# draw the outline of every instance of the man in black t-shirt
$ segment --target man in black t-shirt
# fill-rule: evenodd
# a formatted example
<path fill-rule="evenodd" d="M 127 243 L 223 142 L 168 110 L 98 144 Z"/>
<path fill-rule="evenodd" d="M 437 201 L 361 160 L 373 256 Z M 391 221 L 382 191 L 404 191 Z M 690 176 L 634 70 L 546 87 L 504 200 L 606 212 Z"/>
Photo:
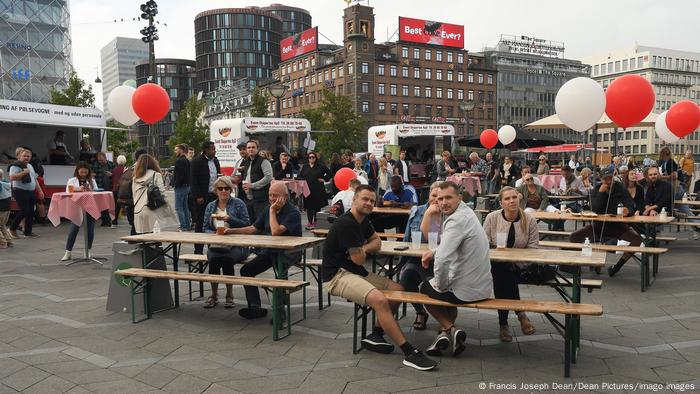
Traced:
<path fill-rule="evenodd" d="M 375 311 L 379 326 L 374 328 L 372 333 L 362 340 L 362 345 L 369 350 L 381 353 L 391 353 L 395 347 L 384 339 L 382 332 L 386 331 L 393 341 L 399 345 L 404 353 L 404 365 L 420 370 L 431 370 L 437 364 L 411 345 L 405 338 L 393 316 L 399 304 L 389 302 L 380 290 L 403 290 L 402 286 L 388 279 L 369 272 L 363 266 L 368 255 L 380 251 L 381 241 L 375 232 L 368 218 L 374 206 L 376 196 L 374 188 L 367 185 L 359 185 L 355 192 L 351 209 L 336 219 L 329 231 L 324 246 L 322 267 L 323 271 L 323 279 L 330 294 L 353 301 L 357 304 L 368 305 Z"/>

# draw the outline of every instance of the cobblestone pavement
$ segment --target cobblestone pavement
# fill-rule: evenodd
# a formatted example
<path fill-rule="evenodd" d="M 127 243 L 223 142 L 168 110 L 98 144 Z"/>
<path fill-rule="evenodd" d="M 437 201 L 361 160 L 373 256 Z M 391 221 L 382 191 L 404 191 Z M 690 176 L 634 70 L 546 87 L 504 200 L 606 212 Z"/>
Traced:
<path fill-rule="evenodd" d="M 688 233 L 670 233 L 680 239 L 669 245 L 671 252 L 661 257 L 660 276 L 646 294 L 639 291 L 639 266 L 631 262 L 614 278 L 600 276 L 604 281 L 603 289 L 583 294 L 583 302 L 603 304 L 604 316 L 582 318 L 582 350 L 570 379 L 563 378 L 563 346 L 561 338 L 541 315 L 529 315 L 538 330 L 533 336 L 522 336 L 517 320 L 511 315 L 514 343 L 499 343 L 496 311 L 461 311 L 458 323 L 468 331 L 468 348 L 458 359 L 443 357 L 436 372 L 419 372 L 403 366 L 399 349 L 389 356 L 364 352 L 352 355 L 352 304 L 336 298 L 330 308 L 318 312 L 314 284 L 309 288 L 309 318 L 293 328 L 293 336 L 273 343 L 268 319 L 245 321 L 236 312 L 246 304 L 242 288 L 235 288 L 236 309 L 202 309 L 202 299 L 187 302 L 187 283 L 181 283 L 182 308 L 159 313 L 151 320 L 132 325 L 129 313 L 105 311 L 111 271 L 111 259 L 103 266 L 80 264 L 69 267 L 59 263 L 68 228 L 65 224 L 58 228 L 36 226 L 40 238 L 16 240 L 13 248 L 0 251 L 0 392 L 131 393 L 135 392 L 240 393 L 268 392 L 333 393 L 406 392 L 418 393 L 526 392 L 568 391 L 621 393 L 682 391 L 682 386 L 666 386 L 670 383 L 700 385 L 700 263 L 698 241 L 688 241 Z M 425 349 L 438 328 L 432 318 L 425 332 L 414 332 L 411 327 L 414 316 L 409 306 L 409 314 L 400 322 L 411 342 Z M 115 229 L 97 227 L 94 253 L 111 256 L 112 242 L 128 232 L 125 226 Z M 558 300 L 559 296 L 550 288 L 521 286 L 523 299 Z M 301 295 L 292 296 L 293 314 L 300 314 Z M 82 233 L 74 253 L 81 253 Z M 609 264 L 617 258 L 609 255 Z"/>

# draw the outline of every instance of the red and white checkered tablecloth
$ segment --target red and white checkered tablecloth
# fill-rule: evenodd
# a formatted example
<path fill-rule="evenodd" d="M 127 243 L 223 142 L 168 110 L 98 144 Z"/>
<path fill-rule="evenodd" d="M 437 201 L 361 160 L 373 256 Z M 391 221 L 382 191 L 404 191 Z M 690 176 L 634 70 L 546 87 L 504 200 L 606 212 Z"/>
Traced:
<path fill-rule="evenodd" d="M 67 218 L 73 223 L 79 226 L 82 224 L 84 211 L 95 219 L 99 219 L 102 211 L 108 210 L 111 218 L 115 218 L 115 209 L 114 198 L 112 192 L 82 192 L 64 193 L 53 193 L 49 210 L 47 217 L 55 227 L 59 225 L 61 217 Z"/>
<path fill-rule="evenodd" d="M 288 180 L 273 180 L 271 184 L 280 183 L 284 183 L 287 188 L 292 192 L 298 195 L 302 195 L 307 198 L 310 194 L 310 190 L 306 181 L 304 180 Z"/>
<path fill-rule="evenodd" d="M 448 177 L 445 180 L 450 181 L 462 186 L 470 195 L 474 196 L 482 193 L 481 186 L 480 178 L 478 177 L 467 176 L 457 175 L 452 175 Z"/>
<path fill-rule="evenodd" d="M 537 175 L 542 184 L 542 186 L 545 190 L 550 191 L 553 187 L 559 188 L 561 180 L 564 177 L 561 175 L 553 175 L 549 174 L 551 175 Z"/>

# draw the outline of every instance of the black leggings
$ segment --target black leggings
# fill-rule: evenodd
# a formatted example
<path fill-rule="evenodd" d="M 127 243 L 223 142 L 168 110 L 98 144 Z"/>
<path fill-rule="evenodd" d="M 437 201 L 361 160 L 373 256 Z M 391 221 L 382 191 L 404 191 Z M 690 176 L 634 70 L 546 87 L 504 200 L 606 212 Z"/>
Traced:
<path fill-rule="evenodd" d="M 491 271 L 493 279 L 493 285 L 494 295 L 496 299 L 512 299 L 519 300 L 520 298 L 518 283 L 520 268 L 514 264 L 510 263 L 491 263 Z M 509 310 L 498 310 L 499 320 L 499 325 L 508 325 L 508 320 Z"/>
<path fill-rule="evenodd" d="M 427 277 L 432 276 L 432 266 L 427 270 L 423 268 L 419 258 L 408 258 L 408 260 L 403 267 L 399 276 L 399 283 L 403 286 L 404 291 L 413 292 L 419 292 L 419 286 L 423 281 L 427 280 Z M 411 304 L 417 313 L 425 314 L 425 307 L 421 304 Z"/>
<path fill-rule="evenodd" d="M 306 210 L 308 223 L 311 224 L 316 222 L 316 215 L 319 211 L 319 209 L 313 208 L 307 208 Z"/>

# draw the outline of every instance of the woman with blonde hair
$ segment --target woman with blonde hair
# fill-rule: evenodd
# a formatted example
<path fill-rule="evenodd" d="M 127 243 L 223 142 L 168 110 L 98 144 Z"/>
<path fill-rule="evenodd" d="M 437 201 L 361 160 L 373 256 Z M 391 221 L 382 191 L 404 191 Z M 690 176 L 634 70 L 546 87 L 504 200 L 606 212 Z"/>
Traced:
<path fill-rule="evenodd" d="M 532 216 L 528 215 L 520 208 L 518 191 L 510 186 L 505 186 L 499 191 L 498 200 L 502 209 L 489 213 L 484 222 L 483 226 L 491 247 L 496 247 L 497 233 L 503 233 L 507 234 L 506 248 L 538 248 L 539 234 L 536 221 Z M 494 296 L 498 299 L 520 299 L 518 284 L 521 270 L 518 265 L 511 263 L 491 263 L 491 270 L 493 281 Z M 498 310 L 501 342 L 511 342 L 512 338 L 508 323 L 509 310 Z M 522 333 L 526 335 L 531 335 L 535 332 L 535 328 L 524 312 L 517 313 Z"/>
<path fill-rule="evenodd" d="M 176 223 L 176 216 L 171 206 L 167 204 L 156 209 L 152 209 L 148 207 L 148 188 L 150 184 L 153 184 L 161 190 L 161 192 L 165 190 L 164 180 L 158 163 L 154 157 L 148 154 L 142 154 L 138 159 L 134 168 L 132 184 L 132 191 L 134 202 L 134 225 L 137 233 L 144 233 L 152 231 L 156 222 L 158 222 L 160 228 Z"/>
<path fill-rule="evenodd" d="M 388 160 L 384 157 L 380 157 L 379 162 L 378 185 L 379 194 L 382 195 L 387 191 L 390 190 L 390 185 L 391 173 L 388 169 Z"/>
<path fill-rule="evenodd" d="M 547 165 L 547 160 L 545 156 L 544 155 L 540 155 L 538 159 L 538 163 L 536 173 L 538 175 L 549 175 L 550 171 L 550 168 L 548 164 Z"/>

